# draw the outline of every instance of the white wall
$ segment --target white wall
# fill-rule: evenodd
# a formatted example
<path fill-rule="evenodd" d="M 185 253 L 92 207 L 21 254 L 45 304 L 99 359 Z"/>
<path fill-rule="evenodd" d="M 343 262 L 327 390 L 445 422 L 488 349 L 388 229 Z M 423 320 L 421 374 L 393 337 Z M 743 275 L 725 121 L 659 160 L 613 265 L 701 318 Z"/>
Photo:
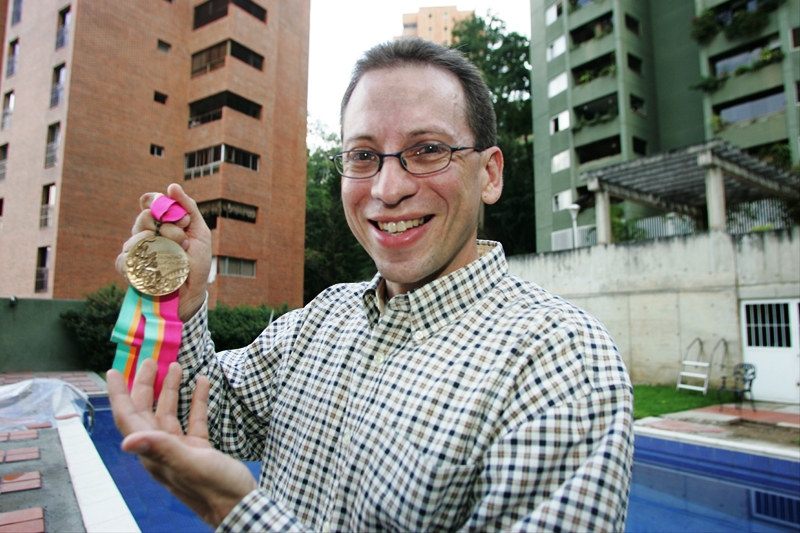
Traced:
<path fill-rule="evenodd" d="M 708 353 L 721 337 L 728 341 L 730 358 L 724 363 L 728 366 L 742 360 L 738 303 L 740 299 L 800 297 L 800 228 L 733 236 L 722 231 L 584 248 L 576 250 L 509 257 L 510 273 L 534 282 L 572 302 L 591 313 L 604 323 L 616 341 L 635 383 L 672 384 L 676 382 L 685 349 L 695 337 L 700 337 Z M 716 379 L 720 376 L 718 360 L 711 378 Z"/>

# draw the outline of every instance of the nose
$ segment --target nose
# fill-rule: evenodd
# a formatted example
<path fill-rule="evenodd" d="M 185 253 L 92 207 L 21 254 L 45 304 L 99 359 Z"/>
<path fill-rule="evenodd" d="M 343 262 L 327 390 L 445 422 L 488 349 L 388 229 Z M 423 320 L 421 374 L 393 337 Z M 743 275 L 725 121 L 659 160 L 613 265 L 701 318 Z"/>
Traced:
<path fill-rule="evenodd" d="M 412 196 L 417 192 L 419 185 L 419 180 L 406 171 L 401 164 L 399 157 L 386 157 L 380 170 L 372 179 L 371 193 L 372 197 L 377 199 L 387 205 L 397 205 L 405 198 Z"/>

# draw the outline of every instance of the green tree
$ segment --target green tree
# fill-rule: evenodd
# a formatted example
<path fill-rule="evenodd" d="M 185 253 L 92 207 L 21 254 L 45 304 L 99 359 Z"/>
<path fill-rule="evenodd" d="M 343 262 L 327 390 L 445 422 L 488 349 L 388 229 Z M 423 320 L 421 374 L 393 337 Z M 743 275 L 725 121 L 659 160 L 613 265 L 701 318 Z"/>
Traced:
<path fill-rule="evenodd" d="M 68 310 L 60 315 L 68 329 L 74 333 L 85 358 L 86 367 L 90 370 L 98 372 L 104 372 L 111 368 L 117 346 L 109 340 L 121 308 L 126 290 L 112 283 L 86 296 L 85 303 L 81 309 Z"/>
<path fill-rule="evenodd" d="M 453 46 L 465 54 L 480 70 L 491 92 L 498 124 L 498 143 L 504 154 L 505 162 L 503 195 L 495 205 L 486 205 L 484 223 L 480 236 L 502 242 L 507 255 L 535 252 L 535 230 L 532 117 L 530 89 L 529 39 L 515 32 L 506 32 L 505 22 L 490 13 L 486 19 L 473 16 L 456 24 L 453 30 L 454 42 Z"/>
<path fill-rule="evenodd" d="M 352 234 L 346 221 L 342 205 L 340 189 L 341 179 L 327 156 L 339 150 L 336 134 L 316 132 L 326 142 L 309 153 L 307 161 L 306 218 L 304 281 L 304 302 L 308 302 L 326 288 L 337 283 L 359 281 L 370 279 L 376 271 L 374 263 Z"/>
<path fill-rule="evenodd" d="M 244 305 L 232 307 L 222 304 L 218 304 L 215 309 L 208 312 L 208 327 L 217 351 L 240 348 L 247 346 L 262 332 L 271 321 L 276 319 L 288 311 L 288 306 L 284 304 L 277 308 L 271 308 L 263 304 L 259 306 L 252 306 Z"/>

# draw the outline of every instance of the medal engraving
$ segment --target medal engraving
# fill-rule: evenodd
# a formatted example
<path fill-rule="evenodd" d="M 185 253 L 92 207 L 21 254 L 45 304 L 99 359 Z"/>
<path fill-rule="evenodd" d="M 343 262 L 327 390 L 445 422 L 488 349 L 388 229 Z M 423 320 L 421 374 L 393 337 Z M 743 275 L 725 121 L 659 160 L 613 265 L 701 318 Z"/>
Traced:
<path fill-rule="evenodd" d="M 140 292 L 153 296 L 160 296 L 168 294 L 178 289 L 188 279 L 189 269 L 188 256 L 181 246 L 169 239 L 158 236 L 141 240 L 131 249 L 126 260 L 126 271 L 129 282 Z"/>

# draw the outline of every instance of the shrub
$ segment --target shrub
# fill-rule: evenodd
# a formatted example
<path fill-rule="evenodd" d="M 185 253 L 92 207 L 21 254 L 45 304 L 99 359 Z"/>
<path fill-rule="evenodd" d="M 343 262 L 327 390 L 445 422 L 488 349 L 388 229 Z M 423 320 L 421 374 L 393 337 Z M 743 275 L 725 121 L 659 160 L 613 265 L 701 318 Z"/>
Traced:
<path fill-rule="evenodd" d="M 732 21 L 724 29 L 726 37 L 730 40 L 741 38 L 749 37 L 757 34 L 767 26 L 769 22 L 769 18 L 768 13 L 764 10 L 758 9 L 754 11 L 740 11 L 734 14 Z"/>
<path fill-rule="evenodd" d="M 691 37 L 700 44 L 704 44 L 712 40 L 719 32 L 722 28 L 717 19 L 715 13 L 711 10 L 706 10 L 692 19 L 692 24 Z"/>
<path fill-rule="evenodd" d="M 234 307 L 230 307 L 224 304 L 220 304 L 213 310 L 209 311 L 208 318 L 209 329 L 217 351 L 244 347 L 250 344 L 265 328 L 273 320 L 289 311 L 288 305 L 284 304 L 276 308 L 270 308 L 263 304 L 257 307 L 244 305 Z"/>
<path fill-rule="evenodd" d="M 728 75 L 722 75 L 718 77 L 710 76 L 712 77 L 702 77 L 700 81 L 690 86 L 689 88 L 695 90 L 701 90 L 708 93 L 713 93 L 724 85 L 728 78 Z"/>
<path fill-rule="evenodd" d="M 110 341 L 111 334 L 119 313 L 125 293 L 124 289 L 112 283 L 86 296 L 83 308 L 68 310 L 60 315 L 67 328 L 75 334 L 78 344 L 82 350 L 86 367 L 90 370 L 97 372 L 104 372 L 112 367 L 116 345 Z"/>

